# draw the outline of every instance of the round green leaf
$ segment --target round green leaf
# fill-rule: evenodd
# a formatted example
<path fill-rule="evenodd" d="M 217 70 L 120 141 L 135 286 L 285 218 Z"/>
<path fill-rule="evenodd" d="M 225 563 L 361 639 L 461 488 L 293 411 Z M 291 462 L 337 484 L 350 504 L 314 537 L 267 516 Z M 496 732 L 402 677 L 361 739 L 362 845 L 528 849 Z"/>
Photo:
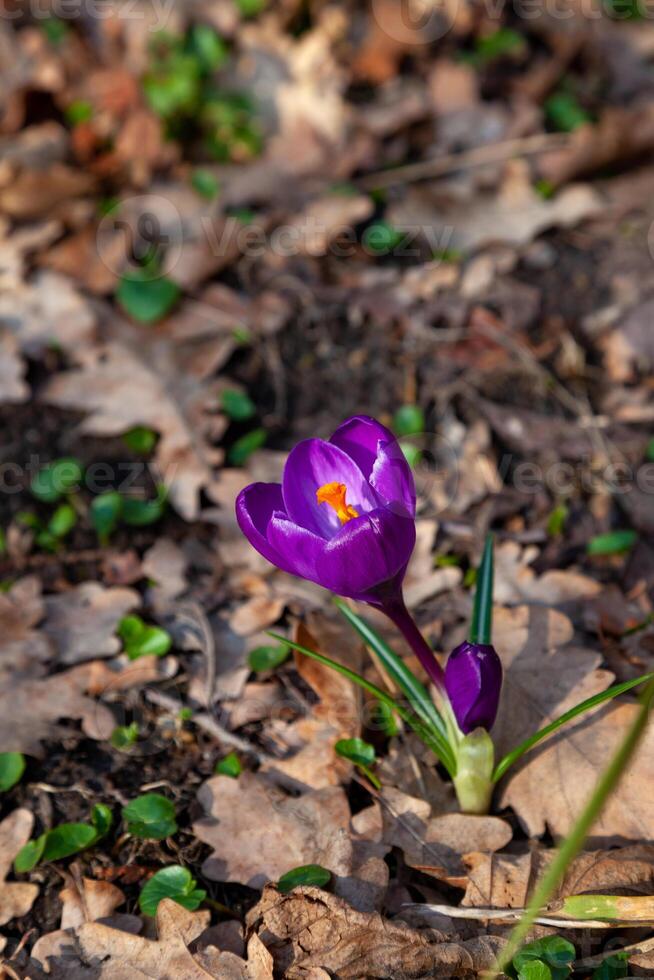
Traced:
<path fill-rule="evenodd" d="M 23 754 L 16 752 L 9 752 L 7 753 L 0 753 L 0 792 L 6 792 L 19 782 L 25 769 L 25 760 Z"/>
<path fill-rule="evenodd" d="M 135 640 L 126 643 L 126 651 L 130 660 L 134 660 L 144 656 L 162 656 L 169 652 L 172 645 L 172 639 L 169 633 L 165 630 L 161 628 L 152 626 L 146 626 Z"/>
<path fill-rule="evenodd" d="M 91 814 L 91 822 L 96 832 L 98 838 L 105 836 L 109 831 L 113 823 L 113 814 L 111 808 L 105 804 L 95 804 L 92 809 Z"/>
<path fill-rule="evenodd" d="M 145 500 L 129 497 L 123 498 L 122 519 L 128 526 L 146 526 L 155 523 L 161 519 L 166 510 L 166 495 L 165 490 L 161 490 L 157 498 L 153 500 Z"/>
<path fill-rule="evenodd" d="M 225 389 L 222 394 L 222 408 L 232 421 L 242 422 L 246 421 L 253 417 L 256 413 L 256 407 L 248 394 L 234 389 Z"/>
<path fill-rule="evenodd" d="M 518 980 L 553 980 L 553 976 L 549 966 L 539 960 L 526 963 L 518 970 Z"/>
<path fill-rule="evenodd" d="M 146 456 L 151 453 L 156 445 L 158 438 L 158 434 L 153 430 L 149 428 L 141 426 L 137 426 L 123 434 L 122 440 L 129 450 L 139 455 Z"/>
<path fill-rule="evenodd" d="M 14 870 L 18 873 L 23 873 L 31 871 L 38 863 L 44 851 L 46 840 L 46 834 L 43 834 L 39 837 L 26 843 L 19 851 L 14 860 Z"/>
<path fill-rule="evenodd" d="M 251 670 L 255 672 L 261 672 L 274 669 L 283 663 L 288 657 L 290 653 L 290 648 L 284 645 L 270 646 L 264 645 L 254 649 L 249 653 L 248 662 Z"/>
<path fill-rule="evenodd" d="M 175 809 L 173 803 L 161 795 L 153 793 L 147 793 L 130 802 L 122 811 L 123 817 L 127 824 L 128 833 L 138 838 L 160 840 L 173 835 L 178 830 L 175 818 Z"/>
<path fill-rule="evenodd" d="M 216 197 L 219 191 L 220 187 L 218 179 L 208 170 L 200 168 L 193 171 L 191 178 L 191 184 L 194 190 L 203 197 L 210 200 Z"/>
<path fill-rule="evenodd" d="M 215 773 L 228 776 L 232 778 L 236 778 L 241 774 L 243 767 L 239 758 L 235 752 L 231 752 L 215 765 Z"/>
<path fill-rule="evenodd" d="M 281 876 L 277 884 L 278 889 L 283 895 L 289 892 L 294 888 L 300 886 L 308 886 L 323 887 L 328 884 L 331 878 L 331 872 L 319 865 L 315 864 L 310 864 L 293 869 Z"/>
<path fill-rule="evenodd" d="M 398 436 L 405 436 L 425 432 L 425 417 L 421 408 L 417 405 L 406 404 L 400 407 L 395 413 L 393 420 L 393 426 L 394 430 Z"/>
<path fill-rule="evenodd" d="M 69 504 L 60 504 L 55 511 L 48 524 L 48 532 L 56 538 L 60 539 L 66 536 L 77 523 L 77 514 L 74 508 Z"/>
<path fill-rule="evenodd" d="M 335 745 L 335 751 L 342 757 L 347 759 L 355 764 L 368 767 L 374 764 L 376 757 L 375 748 L 361 738 L 339 739 Z"/>
<path fill-rule="evenodd" d="M 257 428 L 238 439 L 231 447 L 228 452 L 228 462 L 233 466 L 243 466 L 254 452 L 265 444 L 267 437 L 265 429 L 261 428 Z"/>
<path fill-rule="evenodd" d="M 196 910 L 206 896 L 206 892 L 201 889 L 196 889 L 196 882 L 192 877 L 188 869 L 178 865 L 173 865 L 157 871 L 146 883 L 139 896 L 139 905 L 141 910 L 145 915 L 154 916 L 160 901 L 164 898 L 171 899 L 190 911 Z"/>
<path fill-rule="evenodd" d="M 637 532 L 631 529 L 623 529 L 595 536 L 588 543 L 586 552 L 590 555 L 608 555 L 617 554 L 631 549 L 637 540 Z"/>
<path fill-rule="evenodd" d="M 122 513 L 123 499 L 119 492 L 113 491 L 107 491 L 94 498 L 90 506 L 90 514 L 91 522 L 102 543 L 106 542 L 117 527 Z"/>
<path fill-rule="evenodd" d="M 163 318 L 173 308 L 182 293 L 176 283 L 164 276 L 152 279 L 152 273 L 145 269 L 135 269 L 122 277 L 115 295 L 118 303 L 126 314 L 139 323 L 152 324 Z"/>
<path fill-rule="evenodd" d="M 32 479 L 30 488 L 33 496 L 45 503 L 56 503 L 65 494 L 79 489 L 83 474 L 81 464 L 74 458 L 66 457 L 54 461 L 41 468 Z"/>
<path fill-rule="evenodd" d="M 67 823 L 59 826 L 47 832 L 45 846 L 42 855 L 42 861 L 55 861 L 72 855 L 86 848 L 97 840 L 97 832 L 95 827 L 89 824 L 81 823 Z"/>

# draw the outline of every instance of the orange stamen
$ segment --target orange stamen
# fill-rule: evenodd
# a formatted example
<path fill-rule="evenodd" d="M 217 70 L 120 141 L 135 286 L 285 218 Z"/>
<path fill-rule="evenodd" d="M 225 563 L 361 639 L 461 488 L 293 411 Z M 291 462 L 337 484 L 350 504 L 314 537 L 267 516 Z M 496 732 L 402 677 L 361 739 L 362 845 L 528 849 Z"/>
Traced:
<path fill-rule="evenodd" d="M 343 484 L 338 482 L 331 482 L 320 487 L 316 492 L 316 496 L 318 504 L 325 503 L 330 505 L 335 511 L 342 525 L 346 523 L 350 520 L 359 516 L 358 512 L 346 502 L 347 487 Z"/>

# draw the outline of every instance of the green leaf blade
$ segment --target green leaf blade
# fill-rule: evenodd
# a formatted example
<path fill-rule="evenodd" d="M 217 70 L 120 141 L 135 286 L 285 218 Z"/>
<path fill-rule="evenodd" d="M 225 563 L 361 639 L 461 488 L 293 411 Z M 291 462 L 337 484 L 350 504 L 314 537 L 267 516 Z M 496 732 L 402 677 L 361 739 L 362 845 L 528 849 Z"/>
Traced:
<path fill-rule="evenodd" d="M 280 877 L 277 883 L 278 890 L 283 894 L 287 894 L 296 887 L 303 886 L 310 886 L 322 888 L 330 882 L 332 876 L 330 871 L 320 865 L 314 864 L 310 864 L 290 870 Z"/>

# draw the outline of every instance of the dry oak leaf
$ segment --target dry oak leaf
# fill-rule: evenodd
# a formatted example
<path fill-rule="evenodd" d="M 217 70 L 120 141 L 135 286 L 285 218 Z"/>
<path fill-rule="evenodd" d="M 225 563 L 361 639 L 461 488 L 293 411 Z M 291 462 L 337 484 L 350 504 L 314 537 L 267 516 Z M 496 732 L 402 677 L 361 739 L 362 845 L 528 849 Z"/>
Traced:
<path fill-rule="evenodd" d="M 30 838 L 33 825 L 33 814 L 25 809 L 16 809 L 0 823 L 0 925 L 4 925 L 12 919 L 26 915 L 31 908 L 39 892 L 38 885 L 28 883 L 6 882 L 6 877 L 10 870 L 15 856 L 21 848 Z"/>
<path fill-rule="evenodd" d="M 271 886 L 267 886 L 259 903 L 248 915 L 247 923 L 269 947 L 275 961 L 276 971 L 287 980 L 308 980 L 316 969 L 322 969 L 342 980 L 359 980 L 366 977 L 390 980 L 430 977 L 466 977 L 492 965 L 501 940 L 484 936 L 464 942 L 449 941 L 444 934 L 432 929 L 418 930 L 401 923 L 383 919 L 378 913 L 361 913 L 351 908 L 343 899 L 315 888 L 297 888 L 283 897 Z"/>
<path fill-rule="evenodd" d="M 537 605 L 509 608 L 497 607 L 494 614 L 493 640 L 504 667 L 504 681 L 500 709 L 492 732 L 499 758 L 546 723 L 581 701 L 607 688 L 613 680 L 613 673 L 599 668 L 603 656 L 593 650 L 572 645 L 574 630 L 570 619 L 561 612 Z M 526 765 L 533 756 L 526 755 Z"/>
<path fill-rule="evenodd" d="M 259 938 L 255 934 L 250 937 L 247 947 L 248 960 L 246 962 L 233 952 L 228 950 L 219 951 L 215 946 L 209 946 L 197 953 L 196 958 L 208 971 L 211 975 L 223 980 L 273 980 L 273 958 Z"/>
<path fill-rule="evenodd" d="M 203 864 L 202 873 L 211 880 L 242 883 L 256 888 L 296 867 L 308 864 L 320 864 L 337 875 L 350 875 L 352 861 L 352 844 L 349 831 L 350 811 L 343 789 L 333 787 L 314 791 L 292 798 L 254 774 L 245 771 L 236 781 L 226 776 L 212 777 L 198 791 L 198 799 L 207 815 L 193 825 L 193 832 L 199 839 L 213 848 L 213 853 Z"/>
<path fill-rule="evenodd" d="M 83 732 L 89 737 L 98 740 L 108 740 L 116 724 L 115 717 L 107 706 L 87 695 L 91 694 L 100 695 L 107 691 L 116 691 L 149 682 L 158 678 L 163 666 L 156 657 L 139 658 L 138 664 L 130 664 L 117 671 L 111 669 L 102 661 L 91 661 L 46 678 L 26 679 L 16 675 L 6 675 L 0 688 L 0 745 L 3 751 L 18 751 L 38 757 L 42 755 L 41 740 L 60 736 L 64 728 L 57 723 L 64 719 L 81 719 Z"/>
<path fill-rule="evenodd" d="M 216 409 L 218 402 L 218 383 L 210 377 L 230 354 L 235 345 L 233 320 L 229 329 L 223 321 L 215 322 L 219 309 L 209 304 L 189 301 L 177 316 L 145 331 L 134 329 L 130 324 L 115 320 L 112 341 L 103 346 L 81 350 L 78 369 L 59 374 L 46 386 L 43 397 L 47 403 L 88 412 L 80 431 L 100 436 L 116 436 L 135 426 L 146 426 L 160 433 L 154 458 L 158 477 L 169 489 L 171 502 L 185 519 L 197 517 L 199 491 L 210 481 L 213 467 L 220 463 L 223 453 L 213 446 L 225 429 L 225 419 Z"/>
<path fill-rule="evenodd" d="M 557 606 L 595 597 L 602 589 L 601 584 L 593 579 L 580 573 L 566 570 L 549 570 L 538 576 L 529 566 L 538 557 L 539 549 L 533 546 L 522 549 L 516 542 L 508 541 L 495 548 L 495 579 L 494 602 L 507 605 L 528 602 L 541 603 L 548 606 Z"/>
<path fill-rule="evenodd" d="M 116 886 L 110 882 L 92 879 L 84 877 L 80 879 L 66 875 L 67 885 L 59 894 L 63 904 L 60 929 L 78 928 L 86 922 L 98 920 L 111 915 L 125 900 L 124 893 Z"/>
<path fill-rule="evenodd" d="M 15 288 L 0 293 L 0 323 L 6 325 L 16 337 L 21 351 L 32 356 L 37 356 L 54 345 L 63 349 L 76 359 L 80 351 L 93 340 L 95 330 L 95 316 L 88 303 L 66 278 L 50 271 L 44 270 L 37 273 L 30 281 L 17 284 Z"/>
<path fill-rule="evenodd" d="M 48 638 L 34 628 L 43 617 L 44 607 L 39 579 L 29 576 L 16 582 L 7 593 L 0 594 L 0 679 L 6 673 L 25 673 L 33 677 L 40 672 L 39 664 L 48 660 L 54 652 Z"/>
<path fill-rule="evenodd" d="M 72 665 L 84 660 L 100 657 L 111 657 L 121 650 L 121 642 L 115 634 L 121 619 L 140 604 L 140 597 L 133 589 L 119 587 L 107 588 L 96 582 L 85 582 L 66 592 L 45 598 L 46 617 L 42 630 L 52 640 L 58 652 L 58 661 L 65 665 Z"/>
<path fill-rule="evenodd" d="M 431 817 L 431 807 L 426 801 L 409 796 L 392 787 L 385 786 L 378 802 L 354 816 L 352 823 L 355 830 L 368 839 L 382 840 L 385 844 L 402 849 L 407 865 L 444 880 L 457 887 L 466 887 L 469 876 L 462 856 L 470 851 L 496 851 L 508 844 L 513 835 L 509 823 L 497 817 L 450 813 Z"/>
<path fill-rule="evenodd" d="M 360 732 L 360 697 L 357 687 L 337 672 L 296 651 L 293 656 L 298 673 L 321 699 L 313 708 L 310 715 L 290 724 L 283 734 L 293 744 L 301 746 L 290 758 L 266 763 L 261 768 L 275 779 L 295 788 L 304 789 L 319 789 L 339 784 L 347 778 L 352 768 L 351 764 L 337 755 L 334 748 L 339 739 L 357 737 Z M 301 645 L 347 662 L 356 669 L 361 658 L 359 644 L 340 622 L 331 620 L 319 613 L 308 617 L 309 628 L 299 623 L 295 632 L 295 641 Z"/>
<path fill-rule="evenodd" d="M 180 980 L 206 980 L 218 976 L 204 969 L 188 949 L 189 945 L 199 937 L 208 924 L 210 916 L 208 911 L 191 913 L 169 899 L 163 899 L 159 904 L 156 915 L 157 940 L 152 940 L 118 930 L 97 922 L 87 922 L 76 931 L 76 944 L 86 960 L 101 961 L 99 977 L 103 980 Z"/>
<path fill-rule="evenodd" d="M 588 716 L 545 743 L 527 757 L 526 764 L 509 777 L 499 801 L 500 806 L 512 806 L 529 835 L 538 836 L 548 829 L 556 839 L 565 837 L 571 830 L 591 795 L 599 777 L 623 740 L 640 709 L 635 703 L 618 703 Z M 639 747 L 590 833 L 593 843 L 608 845 L 619 840 L 650 840 L 654 838 L 654 795 L 650 792 L 654 782 L 654 726 L 651 722 Z"/>

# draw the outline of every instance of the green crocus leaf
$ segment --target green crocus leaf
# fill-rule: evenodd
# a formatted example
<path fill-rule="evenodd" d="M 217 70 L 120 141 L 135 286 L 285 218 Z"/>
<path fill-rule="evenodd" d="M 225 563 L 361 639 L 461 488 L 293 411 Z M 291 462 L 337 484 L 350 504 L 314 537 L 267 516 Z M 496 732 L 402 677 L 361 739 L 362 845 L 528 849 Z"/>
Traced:
<path fill-rule="evenodd" d="M 128 833 L 136 837 L 147 839 L 160 840 L 173 835 L 178 830 L 175 815 L 174 804 L 161 794 L 147 793 L 130 802 L 121 812 L 126 823 Z"/>
<path fill-rule="evenodd" d="M 215 767 L 216 774 L 225 775 L 234 778 L 238 778 L 243 769 L 241 761 L 235 752 L 231 752 L 218 762 Z"/>
<path fill-rule="evenodd" d="M 0 753 L 0 792 L 6 792 L 19 782 L 24 772 L 26 763 L 23 754 L 16 752 L 7 752 L 5 753 Z"/>
<path fill-rule="evenodd" d="M 248 656 L 248 662 L 251 670 L 258 673 L 274 669 L 286 661 L 290 653 L 290 647 L 283 645 L 263 645 L 251 650 Z"/>
<path fill-rule="evenodd" d="M 599 556 L 618 554 L 629 550 L 633 547 L 637 540 L 637 532 L 631 529 L 625 529 L 623 530 L 618 530 L 595 536 L 588 542 L 587 549 L 587 554 Z"/>
<path fill-rule="evenodd" d="M 277 888 L 282 894 L 286 894 L 296 887 L 301 886 L 312 886 L 321 888 L 328 884 L 331 878 L 331 872 L 319 865 L 315 864 L 309 864 L 289 871 L 281 876 L 277 884 Z"/>
<path fill-rule="evenodd" d="M 66 457 L 54 461 L 41 468 L 35 475 L 31 482 L 30 489 L 33 496 L 45 503 L 57 503 L 63 495 L 78 490 L 83 476 L 82 466 L 77 459 Z"/>
<path fill-rule="evenodd" d="M 155 916 L 160 901 L 165 898 L 171 899 L 190 911 L 197 909 L 206 896 L 206 891 L 196 888 L 196 883 L 188 869 L 178 865 L 173 865 L 157 871 L 146 883 L 139 896 L 139 906 L 144 915 Z"/>
<path fill-rule="evenodd" d="M 374 747 L 361 738 L 339 739 L 335 745 L 335 750 L 337 754 L 359 766 L 368 767 L 374 764 L 376 760 L 376 755 Z"/>
<path fill-rule="evenodd" d="M 176 283 L 164 276 L 153 278 L 151 271 L 144 268 L 132 270 L 121 277 L 115 296 L 118 303 L 125 313 L 138 322 L 144 324 L 153 324 L 160 320 L 170 312 L 181 296 L 181 292 Z"/>

